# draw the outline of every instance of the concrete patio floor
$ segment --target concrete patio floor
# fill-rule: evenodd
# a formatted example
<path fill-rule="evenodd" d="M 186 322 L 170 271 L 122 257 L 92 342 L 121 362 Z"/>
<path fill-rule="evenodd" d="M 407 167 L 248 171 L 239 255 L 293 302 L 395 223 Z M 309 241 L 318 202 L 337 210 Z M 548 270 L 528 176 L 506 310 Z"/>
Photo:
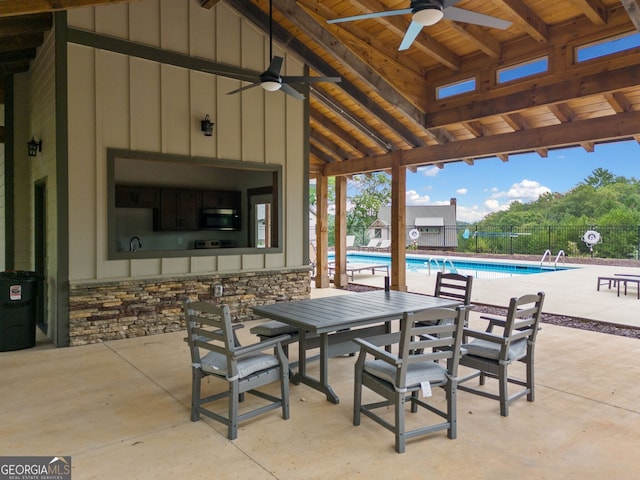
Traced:
<path fill-rule="evenodd" d="M 538 339 L 536 355 L 536 402 L 520 399 L 511 406 L 509 418 L 500 417 L 498 402 L 464 392 L 458 394 L 458 438 L 450 441 L 444 431 L 408 442 L 406 454 L 395 454 L 393 435 L 366 417 L 358 427 L 352 426 L 353 356 L 330 359 L 330 381 L 341 400 L 337 406 L 326 401 L 324 395 L 307 387 L 291 385 L 291 418 L 285 422 L 276 410 L 241 424 L 237 440 L 228 441 L 224 426 L 206 418 L 193 424 L 189 419 L 191 382 L 189 354 L 181 332 L 60 349 L 40 345 L 32 349 L 0 353 L 1 421 L 0 456 L 72 456 L 72 479 L 160 479 L 191 478 L 311 479 L 352 478 L 596 479 L 602 478 L 635 479 L 640 471 L 640 401 L 640 368 L 635 360 L 640 350 L 640 340 L 544 324 Z M 629 309 L 628 322 L 637 321 L 640 305 L 633 290 L 625 298 L 609 291 L 596 292 L 594 272 L 581 272 L 590 278 L 583 288 L 578 280 L 544 275 L 547 311 L 558 312 L 570 304 L 582 316 L 599 314 L 603 321 L 620 320 Z M 473 300 L 489 303 L 489 290 L 505 303 L 512 294 L 542 289 L 530 279 L 496 283 L 492 287 L 476 281 Z M 253 321 L 238 332 L 244 344 L 255 341 L 248 331 Z M 333 289 L 312 290 L 312 295 L 355 294 Z M 424 412 L 408 416 L 411 422 L 424 419 Z M 213 379 L 207 388 L 215 390 L 222 386 Z M 436 390 L 433 396 L 442 402 L 442 391 Z M 472 325 L 478 323 L 477 314 L 472 314 Z"/>

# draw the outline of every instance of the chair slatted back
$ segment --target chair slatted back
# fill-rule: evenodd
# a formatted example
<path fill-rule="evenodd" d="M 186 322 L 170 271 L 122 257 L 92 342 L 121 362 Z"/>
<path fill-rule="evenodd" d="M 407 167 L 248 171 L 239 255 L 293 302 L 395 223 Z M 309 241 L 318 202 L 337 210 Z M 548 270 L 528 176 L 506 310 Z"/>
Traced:
<path fill-rule="evenodd" d="M 231 377 L 236 374 L 236 363 L 234 357 L 236 343 L 231 323 L 231 317 L 228 305 L 216 306 L 206 302 L 186 300 L 185 309 L 187 322 L 188 340 L 193 364 L 199 364 L 201 359 L 200 348 L 227 356 L 228 370 Z"/>
<path fill-rule="evenodd" d="M 506 340 L 503 349 L 505 354 L 509 347 L 510 343 L 523 338 L 527 338 L 529 344 L 535 343 L 539 325 L 545 295 L 542 291 L 537 294 L 529 294 L 518 297 L 511 298 L 505 322 L 503 334 Z"/>
<path fill-rule="evenodd" d="M 456 376 L 459 361 L 465 316 L 465 306 L 460 306 L 455 309 L 447 308 L 440 308 L 411 313 L 405 313 L 401 321 L 401 332 L 398 355 L 402 363 L 396 374 L 396 387 L 401 388 L 406 387 L 406 375 L 410 364 L 434 361 L 447 360 L 448 364 L 449 375 Z"/>
<path fill-rule="evenodd" d="M 470 304 L 473 279 L 471 275 L 467 276 L 456 273 L 446 273 L 439 271 L 437 275 L 434 296 L 456 300 L 462 302 L 466 305 Z"/>

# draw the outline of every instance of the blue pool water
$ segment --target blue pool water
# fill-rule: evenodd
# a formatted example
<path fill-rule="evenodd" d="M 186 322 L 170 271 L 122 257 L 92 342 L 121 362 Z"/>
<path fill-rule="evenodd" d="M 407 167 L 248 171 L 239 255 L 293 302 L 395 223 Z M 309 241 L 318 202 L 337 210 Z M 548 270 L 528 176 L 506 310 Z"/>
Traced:
<path fill-rule="evenodd" d="M 455 272 L 480 278 L 503 278 L 515 275 L 522 275 L 537 274 L 571 269 L 560 264 L 555 267 L 551 264 L 540 265 L 531 263 L 504 262 L 470 259 L 458 257 L 431 257 L 423 255 L 415 255 L 407 254 L 406 259 L 406 267 L 408 272 L 431 274 L 443 269 L 447 272 Z M 369 264 L 391 265 L 391 259 L 389 254 L 358 252 L 347 252 L 347 263 L 355 266 Z M 329 253 L 329 261 L 334 261 L 334 253 Z"/>

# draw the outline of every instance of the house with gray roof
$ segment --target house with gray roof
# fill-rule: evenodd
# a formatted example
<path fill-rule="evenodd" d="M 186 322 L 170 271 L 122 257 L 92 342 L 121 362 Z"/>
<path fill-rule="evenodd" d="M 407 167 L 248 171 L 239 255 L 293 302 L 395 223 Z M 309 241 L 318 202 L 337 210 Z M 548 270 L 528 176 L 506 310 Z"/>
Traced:
<path fill-rule="evenodd" d="M 458 245 L 458 239 L 456 227 L 456 199 L 452 198 L 449 205 L 406 206 L 406 232 L 405 237 L 407 246 L 415 245 L 417 249 L 455 250 Z M 389 239 L 391 232 L 391 206 L 384 206 L 379 209 L 377 218 L 368 229 L 369 237 L 374 238 Z"/>

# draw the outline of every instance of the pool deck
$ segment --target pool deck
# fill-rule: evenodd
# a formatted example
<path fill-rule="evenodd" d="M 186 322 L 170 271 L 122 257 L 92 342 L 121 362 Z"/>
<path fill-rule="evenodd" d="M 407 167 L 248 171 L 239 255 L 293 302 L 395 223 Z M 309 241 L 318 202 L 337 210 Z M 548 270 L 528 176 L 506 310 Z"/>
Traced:
<path fill-rule="evenodd" d="M 472 302 L 477 303 L 502 306 L 508 304 L 509 298 L 527 293 L 543 291 L 547 294 L 544 307 L 545 312 L 629 326 L 640 327 L 640 302 L 637 298 L 636 285 L 629 284 L 626 297 L 622 292 L 618 298 L 616 288 L 609 289 L 605 286 L 597 290 L 598 277 L 611 276 L 617 274 L 640 275 L 640 267 L 625 267 L 573 264 L 567 262 L 565 266 L 574 268 L 539 274 L 517 275 L 506 278 L 492 279 L 474 278 L 472 294 Z M 413 292 L 432 294 L 434 290 L 436 274 L 433 269 L 431 274 L 407 271 L 407 290 Z M 355 277 L 354 283 L 379 287 L 384 287 L 384 275 L 379 273 L 371 275 L 364 271 Z"/>

